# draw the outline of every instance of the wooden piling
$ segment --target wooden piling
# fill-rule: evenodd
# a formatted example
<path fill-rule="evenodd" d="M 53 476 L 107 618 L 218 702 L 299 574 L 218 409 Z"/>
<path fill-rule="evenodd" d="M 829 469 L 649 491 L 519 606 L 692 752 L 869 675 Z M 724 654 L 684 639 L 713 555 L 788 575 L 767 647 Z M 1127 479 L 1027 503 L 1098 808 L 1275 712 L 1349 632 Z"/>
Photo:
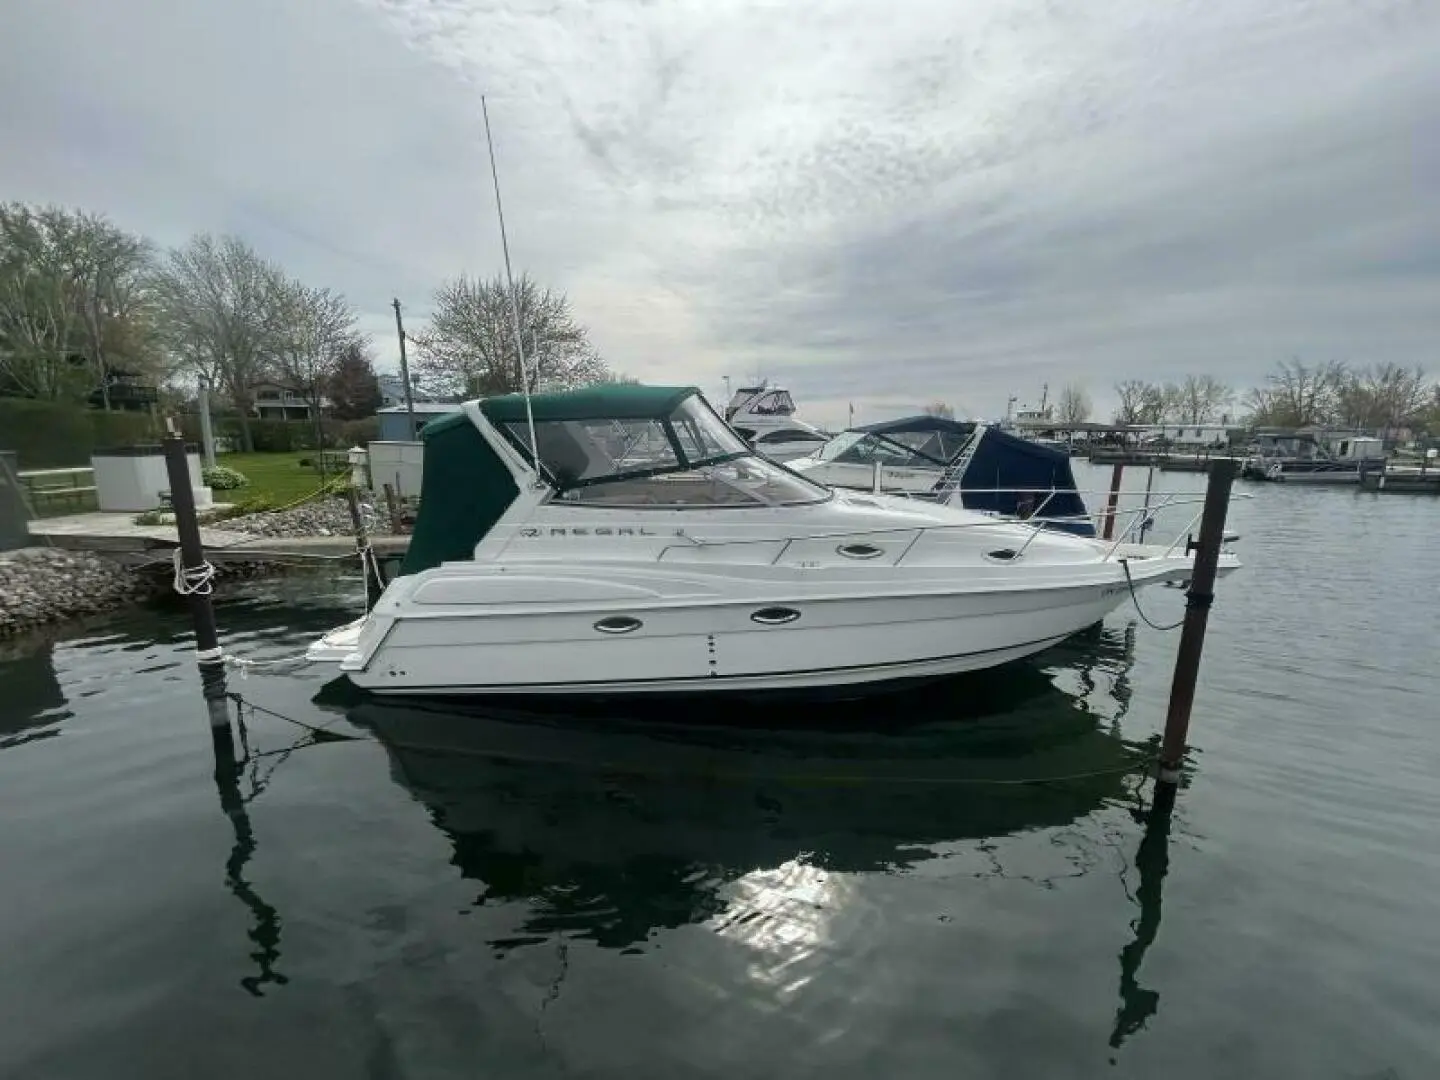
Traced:
<path fill-rule="evenodd" d="M 162 442 L 181 557 L 181 573 L 177 575 L 177 586 L 186 596 L 190 608 L 196 641 L 196 660 L 202 665 L 223 663 L 223 654 L 219 645 L 208 577 L 212 571 L 205 557 L 184 440 L 173 430 Z"/>
<path fill-rule="evenodd" d="M 1158 782 L 1162 785 L 1178 785 L 1205 636 L 1232 487 L 1238 463 L 1230 457 L 1211 461 L 1198 542 L 1194 545 L 1195 557 L 1187 598 L 1187 608 L 1173 676 L 1171 693 L 1158 764 Z"/>
<path fill-rule="evenodd" d="M 394 488 L 390 483 L 384 483 L 383 490 L 392 534 L 398 535 L 401 531 L 401 518 L 399 505 Z"/>
<path fill-rule="evenodd" d="M 1103 539 L 1108 540 L 1113 539 L 1121 485 L 1124 471 L 1124 462 L 1118 462 L 1113 465 L 1111 482 L 1103 529 Z"/>

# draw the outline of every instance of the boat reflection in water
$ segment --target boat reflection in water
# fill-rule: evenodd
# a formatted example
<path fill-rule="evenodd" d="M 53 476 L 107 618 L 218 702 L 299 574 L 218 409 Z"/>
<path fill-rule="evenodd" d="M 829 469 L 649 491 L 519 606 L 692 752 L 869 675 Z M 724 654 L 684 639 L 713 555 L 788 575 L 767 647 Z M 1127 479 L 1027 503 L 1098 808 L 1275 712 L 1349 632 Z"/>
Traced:
<path fill-rule="evenodd" d="M 453 702 L 366 698 L 348 709 L 349 720 L 374 732 L 390 754 L 393 778 L 423 804 L 450 842 L 460 874 L 481 884 L 476 903 L 525 902 L 514 936 L 492 942 L 499 951 L 559 934 L 616 949 L 638 948 L 655 931 L 703 921 L 727 936 L 769 935 L 801 941 L 837 903 L 857 871 L 901 871 L 938 856 L 949 843 L 1069 824 L 1111 801 L 1131 798 L 1142 749 L 1119 738 L 1117 710 L 1125 709 L 1130 630 L 1096 630 L 1034 660 L 865 702 L 750 707 L 728 712 L 703 703 L 678 716 L 657 704 L 646 714 L 639 703 L 586 715 L 518 712 Z M 1079 680 L 1076 695 L 1057 688 L 1050 672 L 1058 667 Z M 1091 709 L 1092 696 L 1113 714 L 1100 719 Z"/>

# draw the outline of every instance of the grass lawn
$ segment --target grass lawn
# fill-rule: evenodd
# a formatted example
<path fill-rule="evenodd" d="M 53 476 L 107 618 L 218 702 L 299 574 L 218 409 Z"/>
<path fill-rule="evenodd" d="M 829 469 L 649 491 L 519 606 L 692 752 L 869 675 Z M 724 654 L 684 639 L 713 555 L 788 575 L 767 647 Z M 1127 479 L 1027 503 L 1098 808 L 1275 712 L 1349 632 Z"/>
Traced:
<path fill-rule="evenodd" d="M 217 456 L 217 464 L 238 470 L 248 478 L 249 484 L 244 488 L 215 492 L 216 501 L 231 502 L 262 497 L 277 505 L 293 502 L 317 491 L 321 483 L 321 474 L 315 467 L 300 465 L 301 459 L 319 460 L 315 450 L 271 453 L 230 453 Z M 333 470 L 326 475 L 332 482 L 337 474 Z"/>

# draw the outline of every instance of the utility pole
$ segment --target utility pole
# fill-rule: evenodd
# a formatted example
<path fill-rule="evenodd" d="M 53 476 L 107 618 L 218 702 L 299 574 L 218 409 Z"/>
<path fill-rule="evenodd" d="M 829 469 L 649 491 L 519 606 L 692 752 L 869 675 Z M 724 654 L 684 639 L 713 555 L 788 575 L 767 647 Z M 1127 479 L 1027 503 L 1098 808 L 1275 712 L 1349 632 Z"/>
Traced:
<path fill-rule="evenodd" d="M 209 399 L 209 380 L 202 374 L 199 379 L 198 400 L 199 419 L 201 429 L 203 458 L 206 468 L 215 468 L 216 458 Z"/>
<path fill-rule="evenodd" d="M 416 441 L 416 431 L 413 402 L 406 347 L 406 337 L 403 325 L 401 302 L 395 297 L 391 303 L 394 309 L 399 343 L 401 374 L 404 391 L 407 419 L 408 441 Z"/>

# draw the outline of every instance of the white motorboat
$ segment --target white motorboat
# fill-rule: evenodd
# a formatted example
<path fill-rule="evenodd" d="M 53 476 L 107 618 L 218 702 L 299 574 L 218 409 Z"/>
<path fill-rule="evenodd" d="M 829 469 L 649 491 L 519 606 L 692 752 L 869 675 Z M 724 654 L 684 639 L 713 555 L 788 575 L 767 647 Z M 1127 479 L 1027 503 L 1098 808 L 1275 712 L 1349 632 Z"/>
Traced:
<path fill-rule="evenodd" d="M 754 454 L 693 389 L 616 385 L 529 397 L 511 395 L 474 402 L 426 427 L 422 504 L 403 568 L 365 618 L 328 634 L 308 650 L 314 661 L 332 662 L 361 688 L 380 693 L 525 695 L 867 689 L 877 684 L 988 667 L 1037 652 L 1098 621 L 1143 585 L 1187 578 L 1193 564 L 1179 540 L 1170 547 L 1102 542 L 948 506 L 899 497 L 831 491 Z M 1222 570 L 1238 564 L 1226 553 Z"/>
<path fill-rule="evenodd" d="M 1069 454 L 1005 432 L 992 425 L 924 414 L 852 428 L 834 437 L 815 454 L 786 463 L 788 468 L 832 487 L 910 494 L 1002 516 L 1046 519 L 1059 528 L 1087 536 L 1095 533 L 1076 485 Z"/>
<path fill-rule="evenodd" d="M 741 438 L 759 452 L 774 461 L 786 462 L 812 454 L 831 438 L 816 427 L 795 418 L 796 409 L 792 396 L 785 388 L 762 384 L 757 386 L 743 387 L 735 391 L 725 411 L 725 419 Z"/>

